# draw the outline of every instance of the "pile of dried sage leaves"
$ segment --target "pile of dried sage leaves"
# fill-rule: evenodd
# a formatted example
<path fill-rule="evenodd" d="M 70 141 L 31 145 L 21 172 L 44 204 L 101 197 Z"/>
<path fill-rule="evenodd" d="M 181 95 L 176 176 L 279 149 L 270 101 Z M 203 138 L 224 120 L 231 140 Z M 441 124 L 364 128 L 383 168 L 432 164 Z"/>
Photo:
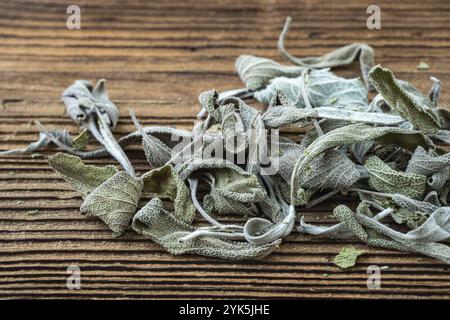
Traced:
<path fill-rule="evenodd" d="M 290 22 L 289 17 L 278 41 L 279 52 L 294 65 L 287 66 L 263 57 L 244 55 L 236 59 L 236 70 L 246 87 L 220 93 L 213 90 L 203 92 L 199 98 L 201 109 L 198 121 L 191 132 L 170 127 L 142 127 L 131 110 L 131 115 L 137 131 L 116 140 L 112 133 L 119 119 L 118 109 L 108 98 L 103 79 L 94 86 L 88 81 L 78 80 L 61 95 L 68 114 L 81 127 L 82 133 L 74 139 L 64 130 L 47 130 L 39 123 L 40 139 L 25 149 L 5 151 L 0 154 L 32 153 L 52 142 L 65 151 L 49 158 L 49 165 L 78 191 L 83 198 L 81 213 L 101 219 L 117 236 L 130 229 L 151 239 L 172 254 L 188 253 L 234 260 L 261 258 L 271 253 L 294 228 L 300 233 L 338 239 L 355 237 L 372 246 L 422 254 L 450 263 L 450 248 L 441 242 L 450 239 L 450 209 L 447 205 L 447 196 L 450 190 L 450 155 L 442 147 L 450 142 L 450 112 L 438 106 L 440 82 L 433 77 L 430 93 L 424 95 L 408 82 L 397 79 L 390 70 L 374 64 L 372 47 L 364 44 L 351 44 L 319 57 L 300 58 L 292 56 L 283 46 Z M 332 211 L 339 223 L 329 227 L 311 225 L 304 221 L 301 211 L 339 194 L 358 199 L 360 204 L 355 208 L 339 205 Z M 140 176 L 136 174 L 123 148 L 140 139 L 147 159 L 153 169 Z M 359 59 L 363 79 L 345 79 L 334 74 L 330 69 L 350 64 Z M 84 164 L 80 158 L 104 157 L 111 155 L 121 164 L 121 170 L 111 165 L 102 167 Z M 277 129 L 287 126 L 305 128 L 306 133 L 299 142 L 277 135 Z M 219 222 L 216 217 L 239 214 L 249 220 L 243 225 Z M 103 145 L 99 150 L 85 150 L 91 136 Z M 264 112 L 252 107 L 243 100 L 254 99 L 267 106 Z M 151 195 L 151 200 L 141 207 L 139 202 L 143 195 Z M 202 217 L 200 227 L 193 223 L 196 214 Z M 370 90 L 376 90 L 377 94 L 370 102 L 368 98 Z M 179 140 L 188 141 L 180 149 Z"/>

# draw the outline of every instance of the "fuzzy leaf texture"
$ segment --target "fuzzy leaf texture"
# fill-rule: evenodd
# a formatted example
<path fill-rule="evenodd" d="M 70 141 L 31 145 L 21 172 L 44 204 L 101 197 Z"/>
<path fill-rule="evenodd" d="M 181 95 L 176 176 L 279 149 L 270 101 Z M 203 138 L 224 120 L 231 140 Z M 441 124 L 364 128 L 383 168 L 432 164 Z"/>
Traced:
<path fill-rule="evenodd" d="M 103 79 L 98 81 L 94 88 L 90 81 L 82 80 L 77 80 L 63 92 L 62 99 L 66 107 L 67 114 L 77 123 L 81 123 L 82 121 L 87 120 L 88 116 L 92 111 L 95 105 L 102 113 L 106 113 L 107 117 L 106 121 L 111 128 L 115 127 L 119 118 L 118 108 L 109 99 L 106 89 L 106 80 Z"/>
<path fill-rule="evenodd" d="M 394 170 L 376 156 L 372 156 L 364 163 L 369 173 L 369 185 L 377 191 L 388 193 L 397 193 L 405 195 L 415 199 L 418 199 L 422 197 L 426 188 L 426 176 L 413 173 L 407 173 Z"/>
<path fill-rule="evenodd" d="M 407 119 L 417 128 L 421 130 L 425 133 L 433 133 L 438 131 L 440 127 L 440 124 L 436 116 L 432 111 L 433 105 L 429 97 L 423 95 L 414 87 L 410 84 L 404 81 L 396 79 L 391 70 L 380 66 L 376 66 L 370 71 L 369 76 L 377 91 L 381 94 L 388 104 L 402 116 Z"/>
<path fill-rule="evenodd" d="M 336 265 L 342 269 L 345 269 L 354 266 L 356 263 L 357 258 L 365 252 L 357 249 L 352 246 L 347 246 L 349 247 L 344 247 L 334 259 L 333 261 L 335 265 Z"/>
<path fill-rule="evenodd" d="M 118 171 L 114 166 L 110 165 L 102 167 L 84 164 L 79 157 L 62 153 L 57 153 L 56 155 L 49 157 L 49 164 L 55 172 L 62 176 L 65 180 L 71 184 L 76 191 L 80 192 L 84 199 L 89 193 L 90 193 L 104 182 L 116 174 Z"/>
<path fill-rule="evenodd" d="M 414 150 L 419 145 L 426 147 L 433 145 L 431 141 L 425 136 L 419 132 L 410 130 L 392 127 L 374 127 L 364 124 L 354 124 L 338 128 L 327 133 L 312 142 L 306 149 L 297 161 L 299 165 L 297 170 L 294 174 L 298 172 L 303 172 L 309 163 L 315 158 L 325 151 L 343 145 L 357 143 L 374 140 L 381 144 L 395 144 L 410 150 Z"/>
<path fill-rule="evenodd" d="M 219 159 L 195 159 L 187 164 L 184 169 L 179 173 L 183 180 L 194 174 L 206 175 L 208 183 L 210 184 L 211 190 L 203 199 L 206 210 L 210 212 L 214 211 L 218 213 L 238 213 L 246 215 L 252 215 L 256 213 L 257 209 L 254 204 L 264 200 L 266 193 L 255 175 L 247 172 L 227 160 Z"/>
<path fill-rule="evenodd" d="M 164 249 L 173 254 L 195 254 L 231 260 L 242 260 L 257 259 L 265 257 L 278 247 L 282 241 L 278 240 L 266 245 L 253 245 L 246 242 L 241 242 L 224 240 L 207 236 L 198 237 L 187 241 L 182 241 L 181 239 L 196 229 L 191 226 L 183 222 L 167 211 L 163 209 L 161 200 L 158 198 L 153 198 L 135 215 L 132 225 L 135 231 L 148 237 L 162 246 Z"/>
<path fill-rule="evenodd" d="M 119 235 L 123 233 L 128 227 L 137 207 L 140 198 L 143 185 L 141 180 L 130 176 L 122 170 L 104 182 L 86 197 L 80 209 L 82 213 L 86 213 L 88 216 L 92 216 L 100 218 L 115 234 Z"/>
<path fill-rule="evenodd" d="M 292 18 L 287 16 L 286 22 L 278 40 L 278 49 L 281 55 L 293 63 L 302 66 L 310 68 L 318 68 L 337 67 L 351 64 L 354 60 L 359 59 L 360 66 L 363 80 L 368 88 L 371 89 L 371 85 L 367 73 L 374 64 L 374 54 L 373 50 L 369 45 L 361 43 L 355 43 L 348 45 L 342 47 L 318 57 L 309 57 L 299 58 L 294 56 L 287 51 L 284 44 L 286 35 L 288 31 Z"/>
<path fill-rule="evenodd" d="M 165 166 L 149 171 L 142 176 L 143 186 L 143 192 L 156 194 L 160 197 L 166 197 L 173 201 L 174 201 L 174 216 L 179 220 L 190 225 L 194 217 L 195 213 L 195 208 L 192 203 L 190 197 L 190 190 L 176 172 L 169 164 Z"/>
<path fill-rule="evenodd" d="M 282 65 L 270 59 L 248 55 L 242 55 L 237 58 L 235 65 L 235 68 L 241 80 L 245 83 L 247 88 L 253 90 L 257 90 L 266 86 L 271 79 L 282 76 L 289 77 L 295 77 L 300 75 L 305 69 L 304 67 Z"/>
<path fill-rule="evenodd" d="M 320 190 L 323 189 L 345 189 L 351 186 L 360 178 L 360 174 L 355 164 L 350 160 L 346 154 L 335 150 L 330 150 L 323 153 L 317 157 L 302 171 L 298 175 L 299 184 L 302 188 L 307 189 L 312 188 Z"/>
<path fill-rule="evenodd" d="M 11 155 L 31 153 L 35 152 L 41 149 L 50 144 L 51 140 L 48 134 L 50 134 L 56 139 L 63 144 L 69 147 L 73 146 L 75 141 L 72 138 L 67 130 L 52 129 L 54 130 L 49 130 L 47 135 L 47 132 L 40 132 L 39 135 L 38 140 L 29 144 L 27 147 L 23 148 L 1 151 L 0 150 L 0 155 Z"/>
<path fill-rule="evenodd" d="M 450 166 L 450 153 L 440 156 L 436 154 L 433 150 L 426 151 L 423 147 L 419 146 L 416 149 L 409 162 L 406 171 L 408 173 L 413 173 L 425 175 L 430 175 L 434 173 L 438 172 L 447 167 Z"/>
<path fill-rule="evenodd" d="M 346 227 L 350 231 L 362 241 L 372 246 L 422 254 L 431 257 L 450 263 L 450 248 L 446 245 L 434 242 L 429 242 L 419 241 L 413 242 L 396 238 L 396 231 L 387 227 L 383 227 L 383 225 L 377 221 L 360 213 L 355 213 L 350 209 L 344 205 L 340 205 L 334 209 L 333 213 Z"/>
<path fill-rule="evenodd" d="M 321 69 L 317 70 L 313 70 L 308 74 L 303 77 L 290 78 L 280 77 L 273 79 L 265 89 L 255 92 L 255 98 L 266 105 L 268 105 L 275 94 L 277 90 L 284 92 L 289 99 L 293 101 L 296 107 L 301 108 L 308 107 L 302 95 L 301 87 L 304 86 L 308 98 L 311 106 L 315 108 L 325 106 L 338 106 L 342 108 L 357 110 L 362 110 L 367 109 L 368 103 L 367 95 L 368 95 L 367 89 L 359 79 L 347 79 L 336 76 L 335 74 L 326 69 Z"/>

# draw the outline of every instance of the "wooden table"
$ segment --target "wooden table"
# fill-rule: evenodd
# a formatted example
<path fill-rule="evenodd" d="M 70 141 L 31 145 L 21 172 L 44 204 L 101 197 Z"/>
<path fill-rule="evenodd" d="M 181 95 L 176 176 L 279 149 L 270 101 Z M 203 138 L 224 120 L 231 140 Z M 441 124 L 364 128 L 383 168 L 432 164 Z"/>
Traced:
<path fill-rule="evenodd" d="M 118 137 L 134 129 L 126 108 L 132 107 L 144 125 L 168 125 L 191 129 L 198 108 L 197 97 L 201 91 L 214 88 L 220 91 L 243 86 L 234 71 L 234 59 L 241 54 L 252 54 L 280 60 L 275 44 L 286 16 L 291 15 L 294 20 L 286 44 L 293 54 L 301 56 L 318 55 L 352 42 L 367 42 L 376 50 L 376 61 L 394 70 L 400 78 L 410 81 L 425 92 L 430 88 L 432 74 L 443 82 L 442 106 L 450 102 L 450 2 L 445 0 L 377 1 L 382 13 L 381 30 L 366 29 L 367 8 L 373 1 L 361 0 L 331 1 L 232 1 L 190 0 L 161 2 L 133 1 L 125 6 L 119 1 L 76 1 L 81 8 L 81 30 L 67 30 L 66 25 L 68 1 L 45 0 L 41 1 L 2 0 L 0 7 L 0 150 L 26 145 L 38 136 L 33 121 L 39 119 L 45 126 L 66 128 L 76 135 L 77 128 L 66 115 L 59 97 L 63 90 L 76 79 L 107 79 L 110 96 L 120 109 L 121 117 L 116 133 Z M 171 256 L 149 240 L 135 234 L 114 238 L 102 222 L 87 219 L 78 213 L 82 198 L 50 170 L 45 157 L 56 151 L 53 147 L 43 151 L 44 159 L 25 156 L 0 156 L 0 298 L 354 298 L 450 298 L 450 271 L 448 266 L 435 260 L 410 254 L 368 247 L 356 241 L 333 241 L 304 236 L 294 233 L 285 240 L 280 249 L 262 261 L 248 262 L 230 262 L 194 256 Z M 351 243 L 366 251 L 354 268 L 342 271 L 330 262 L 342 247 Z M 339 198 L 306 213 L 307 221 L 334 222 L 329 216 Z M 368 290 L 366 283 L 369 265 L 382 266 L 381 290 Z M 66 286 L 68 265 L 78 265 L 81 270 L 81 290 L 69 290 Z M 129 151 L 139 173 L 150 168 L 136 145 Z M 341 76 L 358 76 L 358 66 L 337 70 Z M 429 70 L 419 71 L 415 67 L 423 60 L 429 64 Z M 109 159 L 96 159 L 88 163 L 115 163 Z"/>

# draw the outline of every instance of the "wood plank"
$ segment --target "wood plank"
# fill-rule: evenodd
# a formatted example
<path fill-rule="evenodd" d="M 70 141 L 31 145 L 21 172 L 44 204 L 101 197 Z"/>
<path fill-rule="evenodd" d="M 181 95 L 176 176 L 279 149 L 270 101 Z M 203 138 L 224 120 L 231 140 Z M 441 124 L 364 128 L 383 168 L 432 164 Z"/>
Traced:
<path fill-rule="evenodd" d="M 170 126 L 190 130 L 195 122 L 199 92 L 213 88 L 222 91 L 243 86 L 234 69 L 234 60 L 241 54 L 260 55 L 283 62 L 276 50 L 276 41 L 287 14 L 295 18 L 285 45 L 297 56 L 318 55 L 352 42 L 367 42 L 375 48 L 377 62 L 393 69 L 400 78 L 410 81 L 425 93 L 429 90 L 431 74 L 443 82 L 441 106 L 450 105 L 450 2 L 443 0 L 377 1 L 382 11 L 382 30 L 368 30 L 365 26 L 369 0 L 317 1 L 222 0 L 214 3 L 208 0 L 160 1 L 131 1 L 127 4 L 111 0 L 96 2 L 85 0 L 76 2 L 82 7 L 82 30 L 72 31 L 65 29 L 65 2 L 57 0 L 4 0 L 0 4 L 0 150 L 22 147 L 35 140 L 38 132 L 32 121 L 39 120 L 50 128 L 64 128 L 74 135 L 79 131 L 66 114 L 60 99 L 61 92 L 76 79 L 107 79 L 110 96 L 119 107 L 121 118 L 115 132 L 118 137 L 135 130 L 127 111 L 132 106 L 144 126 Z M 366 246 L 355 240 L 332 240 L 300 235 L 294 231 L 274 254 L 260 261 L 231 262 L 188 255 L 172 256 L 144 237 L 131 233 L 115 239 L 100 221 L 86 218 L 79 213 L 81 198 L 48 167 L 46 158 L 57 150 L 51 146 L 40 159 L 27 156 L 0 156 L 0 298 L 79 299 L 172 298 L 202 299 L 211 298 L 364 298 L 450 299 L 450 268 L 441 262 L 416 255 Z M 341 196 L 302 212 L 308 222 L 329 226 L 337 221 L 329 214 L 337 203 L 356 204 L 350 198 Z M 342 247 L 350 244 L 366 251 L 353 269 L 341 270 L 331 262 Z M 82 291 L 66 289 L 67 267 L 72 264 L 80 266 L 82 273 Z M 383 267 L 381 290 L 367 289 L 367 268 L 370 264 Z M 126 148 L 139 174 L 149 169 L 138 142 Z M 347 77 L 359 77 L 359 66 L 337 69 L 338 74 Z M 287 127 L 282 133 L 298 140 L 303 131 Z M 91 164 L 115 164 L 114 159 L 88 159 Z M 429 70 L 419 71 L 415 68 L 421 60 L 430 64 Z M 243 223 L 243 217 L 229 216 L 224 221 Z"/>

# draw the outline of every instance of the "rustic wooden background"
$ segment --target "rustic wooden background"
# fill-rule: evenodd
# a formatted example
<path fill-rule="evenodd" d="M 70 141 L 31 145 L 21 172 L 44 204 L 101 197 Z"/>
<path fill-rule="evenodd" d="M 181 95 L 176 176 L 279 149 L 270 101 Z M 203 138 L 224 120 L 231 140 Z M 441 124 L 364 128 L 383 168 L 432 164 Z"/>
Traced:
<path fill-rule="evenodd" d="M 38 136 L 32 121 L 38 119 L 50 127 L 64 127 L 75 135 L 78 129 L 69 119 L 59 98 L 62 91 L 76 79 L 108 79 L 110 96 L 120 108 L 121 118 L 116 133 L 118 137 L 133 130 L 127 108 L 132 107 L 144 125 L 169 125 L 191 129 L 198 108 L 197 97 L 201 91 L 215 87 L 218 91 L 240 87 L 241 83 L 234 71 L 234 59 L 241 54 L 253 54 L 280 60 L 276 50 L 276 41 L 287 14 L 294 19 L 286 44 L 292 53 L 301 56 L 318 55 L 352 42 L 367 42 L 375 48 L 377 62 L 393 69 L 399 77 L 410 81 L 426 92 L 430 86 L 430 74 L 438 77 L 443 83 L 442 106 L 450 103 L 450 2 L 446 0 L 382 1 L 353 0 L 337 1 L 290 0 L 272 1 L 193 0 L 173 1 L 107 1 L 1 0 L 0 8 L 0 149 L 4 150 L 26 145 Z M 450 298 L 450 271 L 448 266 L 435 260 L 404 253 L 367 247 L 355 241 L 329 241 L 293 234 L 286 239 L 280 249 L 264 260 L 255 262 L 229 262 L 193 256 L 172 256 L 150 241 L 132 233 L 114 239 L 104 225 L 96 220 L 88 220 L 79 214 L 80 197 L 49 168 L 45 157 L 54 153 L 55 147 L 43 152 L 44 158 L 25 156 L 0 156 L 0 298 L 353 298 Z M 342 271 L 330 262 L 343 246 L 350 243 L 367 251 L 353 269 Z M 68 4 L 79 4 L 82 11 L 81 30 L 72 31 L 65 28 Z M 366 29 L 366 9 L 369 4 L 379 4 L 382 14 L 382 30 Z M 367 267 L 374 264 L 383 267 L 381 290 L 369 290 L 366 285 Z M 333 222 L 329 216 L 335 200 L 305 213 L 309 221 Z M 73 264 L 80 266 L 82 274 L 81 290 L 66 289 L 67 267 Z M 130 150 L 133 162 L 141 172 L 148 169 L 142 153 L 135 147 Z M 358 76 L 357 65 L 337 71 L 343 76 Z M 429 71 L 416 71 L 420 60 L 429 63 Z M 104 159 L 88 161 L 92 163 L 114 163 Z"/>

